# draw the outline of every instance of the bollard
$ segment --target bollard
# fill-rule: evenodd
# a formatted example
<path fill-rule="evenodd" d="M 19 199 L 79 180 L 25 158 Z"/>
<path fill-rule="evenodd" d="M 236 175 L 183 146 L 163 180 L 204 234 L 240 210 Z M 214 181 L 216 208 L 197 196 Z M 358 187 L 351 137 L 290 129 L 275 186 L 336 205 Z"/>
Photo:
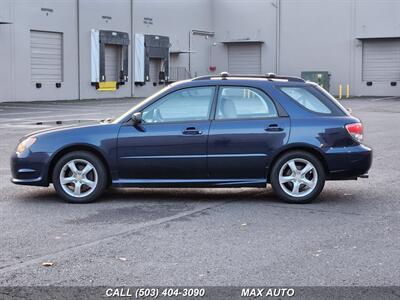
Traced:
<path fill-rule="evenodd" d="M 346 98 L 349 98 L 350 96 L 350 87 L 348 83 L 346 86 Z"/>
<path fill-rule="evenodd" d="M 339 99 L 342 99 L 342 84 L 339 84 Z"/>

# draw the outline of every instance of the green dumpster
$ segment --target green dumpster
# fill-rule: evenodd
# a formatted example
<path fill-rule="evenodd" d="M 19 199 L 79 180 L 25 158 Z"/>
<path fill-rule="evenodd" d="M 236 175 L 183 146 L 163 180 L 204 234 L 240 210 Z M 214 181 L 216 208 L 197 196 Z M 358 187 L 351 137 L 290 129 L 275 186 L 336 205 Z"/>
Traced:
<path fill-rule="evenodd" d="M 329 91 L 330 85 L 330 73 L 327 71 L 302 71 L 301 74 L 301 78 L 303 78 L 305 80 L 311 81 L 316 83 L 322 87 L 326 90 Z"/>

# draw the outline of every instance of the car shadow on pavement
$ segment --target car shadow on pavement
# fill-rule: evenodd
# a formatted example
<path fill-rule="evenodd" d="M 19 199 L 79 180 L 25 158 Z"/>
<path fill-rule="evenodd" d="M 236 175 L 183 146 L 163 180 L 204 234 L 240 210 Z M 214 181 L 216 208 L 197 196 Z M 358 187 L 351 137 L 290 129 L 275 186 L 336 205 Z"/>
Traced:
<path fill-rule="evenodd" d="M 216 202 L 220 201 L 245 202 L 256 202 L 277 203 L 286 204 L 277 197 L 271 188 L 263 189 L 265 188 L 126 188 L 122 189 L 116 188 L 110 188 L 94 203 L 121 203 L 142 201 L 157 202 L 163 201 L 174 202 L 179 202 L 183 201 L 188 202 Z M 23 201 L 39 203 L 52 202 L 64 203 L 64 200 L 57 195 L 53 188 L 49 188 L 27 193 L 25 193 L 18 198 Z M 329 189 L 322 192 L 321 194 L 312 204 L 316 204 L 329 202 L 329 204 L 339 204 L 343 202 L 348 203 L 354 196 L 350 197 Z"/>

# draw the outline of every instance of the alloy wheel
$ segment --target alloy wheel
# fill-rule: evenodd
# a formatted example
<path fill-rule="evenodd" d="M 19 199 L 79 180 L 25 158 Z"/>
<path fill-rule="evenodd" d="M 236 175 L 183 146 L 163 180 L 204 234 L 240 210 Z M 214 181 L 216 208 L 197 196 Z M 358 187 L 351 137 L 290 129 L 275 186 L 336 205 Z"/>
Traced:
<path fill-rule="evenodd" d="M 318 173 L 314 165 L 309 161 L 305 159 L 301 158 L 293 158 L 288 161 L 280 168 L 279 175 L 279 183 L 284 192 L 289 195 L 293 197 L 303 197 L 308 195 L 314 190 L 317 185 L 318 179 Z"/>
<path fill-rule="evenodd" d="M 62 189 L 69 195 L 73 197 L 80 198 L 85 197 L 91 194 L 95 189 L 98 183 L 98 174 L 96 169 L 89 161 L 82 159 L 73 159 L 65 164 L 62 168 L 60 172 L 59 178 Z"/>

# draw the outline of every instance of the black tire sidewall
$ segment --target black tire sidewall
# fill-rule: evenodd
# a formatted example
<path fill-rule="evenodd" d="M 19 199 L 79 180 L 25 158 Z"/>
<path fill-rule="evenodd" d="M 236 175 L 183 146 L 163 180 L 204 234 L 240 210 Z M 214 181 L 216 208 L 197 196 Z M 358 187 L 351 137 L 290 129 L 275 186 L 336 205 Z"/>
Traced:
<path fill-rule="evenodd" d="M 66 154 L 59 159 L 55 165 L 52 176 L 52 182 L 55 189 L 58 194 L 64 199 L 68 202 L 73 203 L 87 203 L 95 201 L 104 191 L 107 185 L 107 172 L 105 167 L 102 161 L 95 155 L 89 152 L 85 151 L 75 151 Z M 60 182 L 59 176 L 62 168 L 65 164 L 74 159 L 83 159 L 89 161 L 95 168 L 97 172 L 98 178 L 98 183 L 93 192 L 86 196 L 81 198 L 78 198 L 68 195 L 63 189 Z"/>
<path fill-rule="evenodd" d="M 271 184 L 276 194 L 284 201 L 288 203 L 294 203 L 301 204 L 308 203 L 315 199 L 319 195 L 323 189 L 325 184 L 325 179 L 326 177 L 324 168 L 320 160 L 314 155 L 310 153 L 303 151 L 293 151 L 284 154 L 280 157 L 276 161 L 272 168 L 271 175 Z M 288 161 L 295 158 L 299 158 L 307 160 L 313 164 L 317 171 L 318 175 L 317 185 L 313 191 L 309 194 L 303 197 L 294 197 L 287 194 L 281 187 L 279 181 L 279 172 L 282 166 Z"/>

